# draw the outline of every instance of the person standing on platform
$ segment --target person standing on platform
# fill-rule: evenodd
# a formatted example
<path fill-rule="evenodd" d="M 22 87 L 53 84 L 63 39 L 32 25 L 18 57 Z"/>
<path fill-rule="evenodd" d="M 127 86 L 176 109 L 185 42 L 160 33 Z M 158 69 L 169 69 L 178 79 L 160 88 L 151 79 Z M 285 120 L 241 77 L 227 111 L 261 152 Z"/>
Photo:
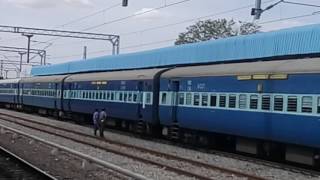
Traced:
<path fill-rule="evenodd" d="M 93 114 L 93 119 L 94 133 L 95 137 L 97 133 L 97 129 L 98 130 L 100 131 L 99 124 L 99 113 L 98 109 L 95 109 L 95 112 Z"/>
<path fill-rule="evenodd" d="M 106 122 L 107 116 L 105 109 L 104 107 L 101 112 L 100 110 L 99 118 L 100 122 L 100 137 L 104 137 L 104 127 Z"/>

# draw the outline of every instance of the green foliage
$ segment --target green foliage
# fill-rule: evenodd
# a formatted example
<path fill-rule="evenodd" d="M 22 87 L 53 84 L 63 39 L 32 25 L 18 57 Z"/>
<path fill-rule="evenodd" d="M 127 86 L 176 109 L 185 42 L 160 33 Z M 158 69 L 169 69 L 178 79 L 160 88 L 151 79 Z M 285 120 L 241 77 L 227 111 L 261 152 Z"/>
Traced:
<path fill-rule="evenodd" d="M 195 24 L 188 27 L 187 28 L 187 32 L 181 33 L 179 34 L 178 38 L 175 42 L 175 45 L 185 44 L 189 43 L 193 43 L 197 42 L 223 38 L 235 36 L 240 35 L 245 35 L 260 32 L 259 30 L 261 27 L 255 23 L 245 22 L 240 21 L 236 22 L 233 20 L 222 19 L 214 20 L 209 20 L 211 19 L 203 21 L 199 21 Z"/>

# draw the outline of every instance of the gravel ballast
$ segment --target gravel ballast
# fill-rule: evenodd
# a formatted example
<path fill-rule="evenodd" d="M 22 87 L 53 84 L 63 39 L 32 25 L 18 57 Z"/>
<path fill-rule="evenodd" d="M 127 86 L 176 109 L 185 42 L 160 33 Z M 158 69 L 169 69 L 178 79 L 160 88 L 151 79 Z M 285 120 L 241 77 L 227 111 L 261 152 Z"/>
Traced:
<path fill-rule="evenodd" d="M 192 159 L 240 171 L 250 174 L 254 174 L 269 179 L 319 179 L 319 177 L 312 177 L 302 174 L 284 170 L 240 160 L 201 152 L 170 145 L 150 141 L 106 131 L 105 135 L 107 138 L 125 143 L 145 147 L 151 149 L 158 150 L 163 152 L 181 156 Z M 31 132 L 35 135 L 47 138 L 53 141 L 82 152 L 87 152 L 91 155 L 108 161 L 114 162 L 123 167 L 144 175 L 153 179 L 185 179 L 187 178 L 176 174 L 160 170 L 156 167 L 148 166 L 144 167 L 144 165 L 122 157 L 118 157 L 112 154 L 87 147 L 82 147 L 81 144 L 70 142 L 66 140 L 62 140 L 54 136 L 32 131 L 30 129 L 19 127 L 22 131 L 23 129 Z M 6 113 L 38 121 L 47 123 L 61 127 L 68 128 L 85 133 L 91 134 L 93 133 L 92 129 L 67 122 L 58 121 L 48 118 L 6 110 L 1 109 L 0 112 Z M 0 121 L 4 124 L 11 125 L 9 127 L 16 126 L 10 123 Z M 223 177 L 223 179 L 228 178 L 233 179 L 236 177 Z"/>

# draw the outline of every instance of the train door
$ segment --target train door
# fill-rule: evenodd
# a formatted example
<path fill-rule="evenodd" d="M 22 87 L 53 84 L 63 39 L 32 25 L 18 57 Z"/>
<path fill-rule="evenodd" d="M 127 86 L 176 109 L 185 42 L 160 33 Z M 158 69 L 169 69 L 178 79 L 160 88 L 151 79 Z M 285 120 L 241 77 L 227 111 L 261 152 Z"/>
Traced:
<path fill-rule="evenodd" d="M 178 118 L 177 117 L 178 103 L 178 99 L 179 83 L 180 85 L 179 81 L 174 80 L 170 82 L 171 98 L 171 124 L 172 122 L 169 132 L 169 137 L 176 140 L 180 138 L 180 134 Z"/>
<path fill-rule="evenodd" d="M 179 85 L 179 81 L 171 81 L 171 103 L 172 107 L 171 105 L 172 111 L 171 109 L 172 113 L 171 122 L 176 123 L 178 123 L 177 115 L 178 101 L 178 97 Z"/>
<path fill-rule="evenodd" d="M 134 97 L 138 103 L 138 109 L 137 111 L 138 119 L 141 119 L 139 120 L 143 119 L 143 112 L 142 112 L 145 105 L 144 102 L 143 84 L 143 82 L 141 81 L 139 82 L 138 83 L 138 92 L 137 97 Z"/>
<path fill-rule="evenodd" d="M 54 98 L 54 108 L 57 112 L 57 98 Z M 58 86 L 58 84 L 56 83 L 54 83 L 54 91 L 57 92 Z"/>

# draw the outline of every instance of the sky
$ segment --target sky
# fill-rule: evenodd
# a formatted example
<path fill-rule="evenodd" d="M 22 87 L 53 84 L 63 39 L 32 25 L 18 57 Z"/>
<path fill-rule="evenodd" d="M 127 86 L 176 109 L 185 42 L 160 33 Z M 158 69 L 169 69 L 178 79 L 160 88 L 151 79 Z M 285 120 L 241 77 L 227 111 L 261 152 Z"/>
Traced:
<path fill-rule="evenodd" d="M 186 28 L 199 20 L 226 18 L 238 21 L 245 21 L 252 22 L 253 18 L 250 14 L 251 8 L 254 7 L 255 0 L 129 0 L 129 7 L 121 7 L 121 0 L 0 0 L 0 25 L 21 26 L 39 28 L 79 31 L 120 35 L 120 54 L 142 51 L 164 47 L 172 46 L 179 33 L 184 32 Z M 44 36 L 36 36 L 32 38 L 31 47 L 37 49 L 45 49 L 47 52 L 47 62 L 53 64 L 82 59 L 83 47 L 87 45 L 88 51 L 88 58 L 107 55 L 111 54 L 111 43 L 107 41 L 97 41 L 80 39 L 64 38 L 56 38 Z M 320 8 L 314 7 L 309 7 L 283 3 L 263 13 L 260 20 L 255 22 L 262 26 L 262 31 L 272 31 L 280 29 L 311 24 L 320 23 Z M 27 39 L 19 34 L 7 33 L 0 33 L 0 46 L 4 46 L 27 47 Z M 0 59 L 20 60 L 17 53 L 8 53 L 0 52 Z M 291 0 L 295 2 L 320 5 L 320 0 Z M 263 8 L 279 0 L 262 0 L 263 4 Z M 30 66 L 23 66 L 23 75 L 27 75 L 30 70 Z M 305 15 L 311 15 L 306 17 L 287 19 L 287 18 Z M 8 73 L 11 78 L 17 74 L 13 71 Z M 40 57 L 35 57 L 31 61 L 39 62 Z M 10 69 L 14 69 L 17 67 L 10 65 L 6 65 Z M 233 10 L 239 8 L 241 10 Z"/>

